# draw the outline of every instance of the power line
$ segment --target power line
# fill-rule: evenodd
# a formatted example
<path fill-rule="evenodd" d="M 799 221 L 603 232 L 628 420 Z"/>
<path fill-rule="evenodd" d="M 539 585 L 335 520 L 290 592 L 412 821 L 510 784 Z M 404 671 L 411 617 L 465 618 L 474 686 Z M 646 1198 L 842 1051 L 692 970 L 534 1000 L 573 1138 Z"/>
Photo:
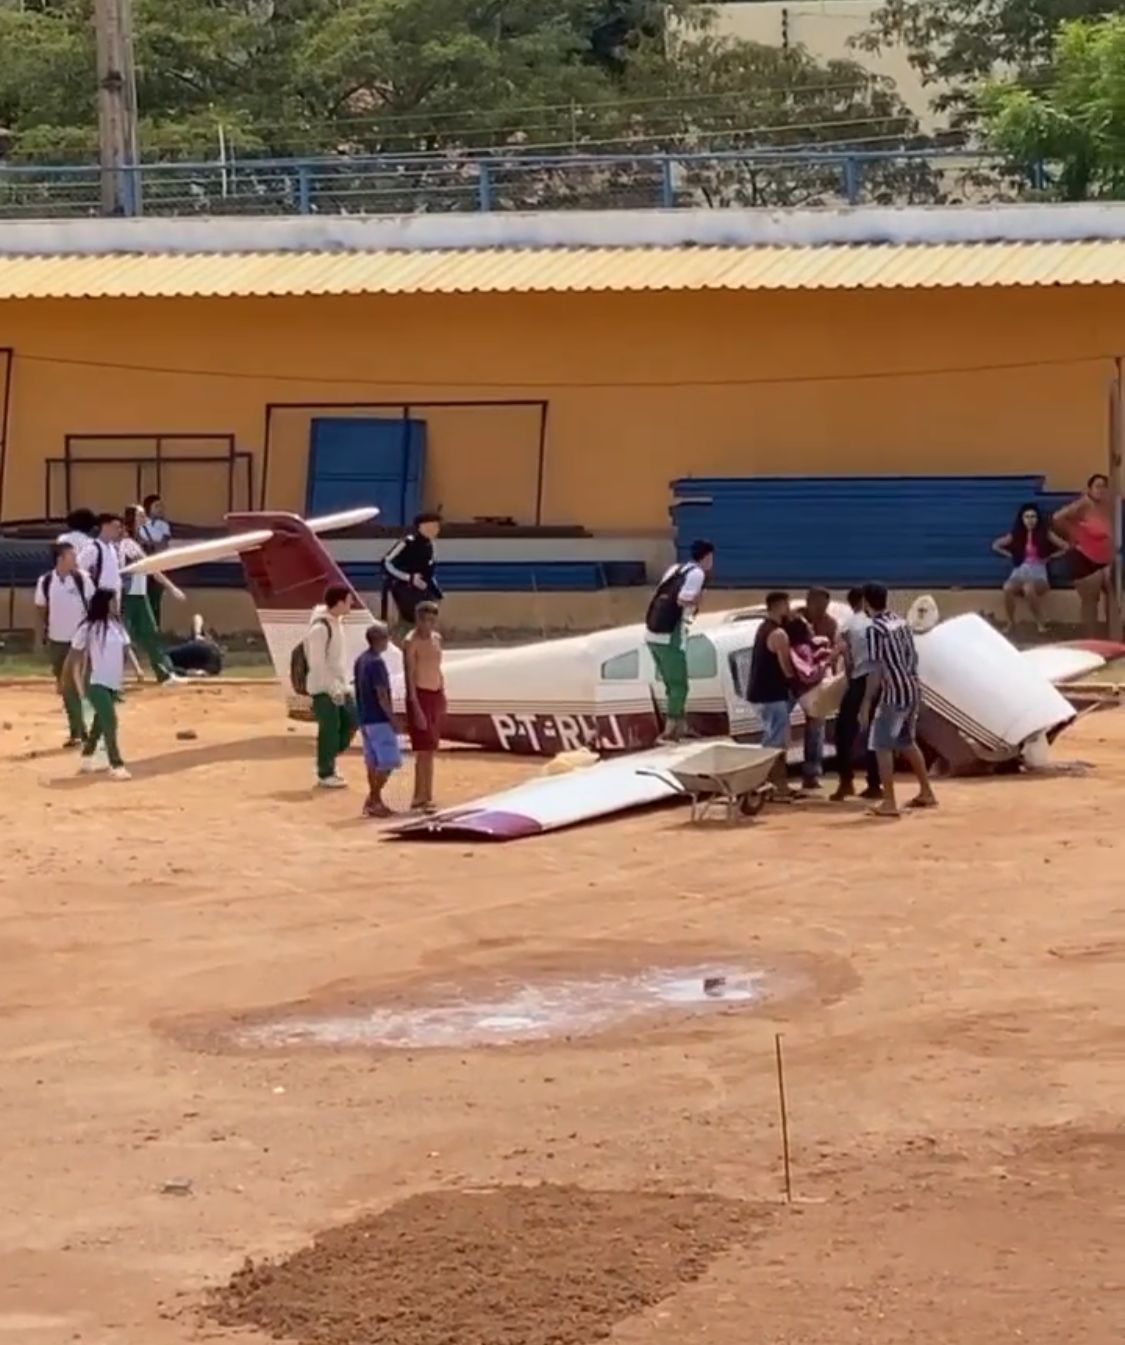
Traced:
<path fill-rule="evenodd" d="M 378 388 L 469 389 L 532 391 L 536 389 L 657 390 L 672 388 L 708 388 L 754 386 L 785 386 L 840 382 L 867 382 L 892 379 L 955 376 L 1112 362 L 1119 357 L 1110 353 L 979 364 L 839 373 L 705 379 L 662 379 L 658 382 L 634 380 L 539 380 L 533 381 L 429 380 L 401 377 L 396 379 L 352 378 L 312 374 L 290 374 L 178 368 L 15 352 L 14 361 L 164 376 L 208 378 L 236 381 L 271 382 Z"/>

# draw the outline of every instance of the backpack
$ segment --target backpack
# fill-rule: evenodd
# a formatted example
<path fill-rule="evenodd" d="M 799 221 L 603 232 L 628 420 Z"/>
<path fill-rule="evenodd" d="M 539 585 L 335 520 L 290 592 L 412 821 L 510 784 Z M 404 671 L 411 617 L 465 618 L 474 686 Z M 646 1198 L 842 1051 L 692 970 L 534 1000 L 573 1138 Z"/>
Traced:
<path fill-rule="evenodd" d="M 646 612 L 645 625 L 648 632 L 658 635 L 671 635 L 676 629 L 682 618 L 682 611 L 678 599 L 692 564 L 681 564 L 663 580 L 654 593 Z"/>
<path fill-rule="evenodd" d="M 298 642 L 291 654 L 289 672 L 292 689 L 295 695 L 308 697 L 308 681 L 309 665 L 305 642 L 308 634 Z M 329 645 L 333 634 L 331 623 L 321 616 L 313 624 L 322 624 L 327 628 Z"/>

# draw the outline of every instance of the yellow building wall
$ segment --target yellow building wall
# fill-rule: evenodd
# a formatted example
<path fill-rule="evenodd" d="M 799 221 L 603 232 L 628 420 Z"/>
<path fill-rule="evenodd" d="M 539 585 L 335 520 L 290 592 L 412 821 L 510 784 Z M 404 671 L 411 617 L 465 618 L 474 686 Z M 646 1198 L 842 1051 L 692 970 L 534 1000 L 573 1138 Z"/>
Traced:
<path fill-rule="evenodd" d="M 271 415 L 268 505 L 303 509 L 309 422 L 314 414 L 362 415 L 375 402 L 546 398 L 549 404 L 543 521 L 612 531 L 666 529 L 669 480 L 686 474 L 1046 472 L 1053 488 L 1075 487 L 1106 461 L 1107 388 L 1113 352 L 1125 349 L 1125 307 L 1121 287 L 1051 290 L 407 296 L 246 300 L 0 301 L 0 346 L 15 348 L 0 516 L 9 519 L 43 514 L 45 459 L 61 455 L 65 435 L 234 435 L 238 449 L 253 454 L 255 486 L 261 484 L 267 403 L 356 403 L 336 412 L 300 405 Z M 534 515 L 539 412 L 535 407 L 416 410 L 429 424 L 426 500 L 455 518 L 504 513 L 528 523 Z M 174 518 L 215 521 L 226 508 L 226 474 L 190 466 L 170 470 L 163 487 Z M 120 506 L 135 495 L 133 469 L 87 467 L 74 481 L 92 507 Z M 195 440 L 184 451 L 215 451 Z"/>

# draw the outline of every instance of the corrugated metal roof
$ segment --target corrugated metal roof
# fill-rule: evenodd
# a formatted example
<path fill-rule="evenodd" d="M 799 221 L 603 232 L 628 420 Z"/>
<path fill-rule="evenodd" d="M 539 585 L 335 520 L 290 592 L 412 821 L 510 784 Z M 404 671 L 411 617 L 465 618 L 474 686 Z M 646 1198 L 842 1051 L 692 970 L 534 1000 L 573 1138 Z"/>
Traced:
<path fill-rule="evenodd" d="M 547 248 L 297 253 L 60 255 L 54 256 L 0 256 L 0 299 L 108 297 L 248 296 L 740 290 L 932 288 L 1125 284 L 1125 240 L 1102 241 L 909 245 L 845 245 L 804 247 Z"/>

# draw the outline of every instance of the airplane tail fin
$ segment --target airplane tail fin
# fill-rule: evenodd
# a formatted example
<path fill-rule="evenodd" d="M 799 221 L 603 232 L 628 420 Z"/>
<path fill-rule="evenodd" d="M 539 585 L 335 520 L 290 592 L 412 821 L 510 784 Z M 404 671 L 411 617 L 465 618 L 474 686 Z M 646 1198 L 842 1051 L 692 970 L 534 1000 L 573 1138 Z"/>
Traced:
<path fill-rule="evenodd" d="M 365 509 L 305 520 L 294 514 L 279 512 L 235 513 L 227 516 L 227 523 L 233 534 L 250 529 L 269 530 L 268 540 L 238 554 L 273 665 L 284 692 L 290 717 L 304 719 L 311 717 L 310 699 L 298 693 L 292 683 L 291 668 L 293 653 L 308 629 L 312 610 L 322 602 L 327 587 L 342 586 L 352 591 L 354 606 L 344 622 L 345 652 L 348 669 L 366 646 L 365 633 L 374 618 L 363 599 L 320 540 L 320 534 L 353 526 L 374 516 L 378 510 Z M 401 681 L 401 655 L 392 644 L 384 655 L 393 683 Z"/>

